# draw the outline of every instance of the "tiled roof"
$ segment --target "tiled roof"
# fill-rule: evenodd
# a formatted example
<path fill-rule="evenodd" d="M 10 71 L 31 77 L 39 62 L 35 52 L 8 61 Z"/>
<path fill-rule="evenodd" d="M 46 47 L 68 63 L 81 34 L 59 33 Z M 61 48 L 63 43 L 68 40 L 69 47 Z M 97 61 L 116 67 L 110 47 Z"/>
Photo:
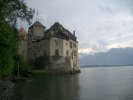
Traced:
<path fill-rule="evenodd" d="M 38 21 L 36 21 L 30 28 L 34 27 L 32 26 L 37 26 L 47 28 Z"/>
<path fill-rule="evenodd" d="M 74 35 L 69 31 L 63 27 L 60 23 L 57 22 L 47 30 L 46 29 L 46 33 L 50 33 L 53 32 L 56 36 L 65 38 L 66 39 L 71 39 L 75 41 L 76 41 L 76 36 Z"/>

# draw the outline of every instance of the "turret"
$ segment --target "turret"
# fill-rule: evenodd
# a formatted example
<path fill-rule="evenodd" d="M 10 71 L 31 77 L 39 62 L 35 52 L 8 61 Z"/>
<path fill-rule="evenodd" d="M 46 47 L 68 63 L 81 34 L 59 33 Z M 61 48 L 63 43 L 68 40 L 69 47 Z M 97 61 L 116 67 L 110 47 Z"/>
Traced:
<path fill-rule="evenodd" d="M 29 33 L 28 31 L 29 35 L 32 35 L 32 39 L 35 40 L 40 39 L 44 37 L 44 33 L 46 29 L 46 27 L 42 25 L 39 21 L 36 21 L 29 29 Z"/>
<path fill-rule="evenodd" d="M 75 31 L 74 29 L 73 34 L 75 37 Z"/>
<path fill-rule="evenodd" d="M 17 35 L 20 40 L 27 40 L 27 33 L 23 28 L 22 26 L 20 29 L 21 30 L 19 30 Z"/>
<path fill-rule="evenodd" d="M 18 34 L 18 45 L 19 43 L 18 48 L 18 54 L 22 56 L 24 61 L 27 62 L 27 50 L 28 46 L 27 39 L 28 41 L 27 33 L 21 26 L 20 31 L 19 29 L 17 36 Z"/>

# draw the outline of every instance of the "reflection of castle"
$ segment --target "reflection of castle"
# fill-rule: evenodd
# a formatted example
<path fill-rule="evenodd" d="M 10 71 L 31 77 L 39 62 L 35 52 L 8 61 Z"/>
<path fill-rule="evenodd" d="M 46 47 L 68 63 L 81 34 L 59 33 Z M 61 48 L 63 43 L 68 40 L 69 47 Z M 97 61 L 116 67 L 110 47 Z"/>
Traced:
<path fill-rule="evenodd" d="M 21 91 L 23 95 L 21 96 L 25 96 L 23 98 L 23 100 L 80 100 L 80 89 L 79 74 L 75 74 L 77 75 L 65 75 L 57 76 L 59 75 L 53 76 L 54 75 L 50 76 L 48 75 L 42 76 L 44 75 L 39 75 L 35 77 L 31 78 L 35 81 L 31 81 L 26 83 L 20 86 L 23 88 L 23 91 Z"/>
<path fill-rule="evenodd" d="M 78 44 L 76 36 L 74 31 L 73 34 L 70 32 L 57 22 L 51 27 L 50 28 L 46 30 L 46 27 L 42 25 L 39 21 L 37 21 L 29 28 L 28 35 L 26 32 L 23 28 L 21 28 L 18 34 L 20 46 L 19 44 L 19 51 L 18 49 L 19 54 L 23 56 L 24 60 L 31 66 L 33 66 L 37 68 L 45 68 L 59 71 L 58 70 L 67 72 L 72 71 L 79 71 L 78 56 Z"/>

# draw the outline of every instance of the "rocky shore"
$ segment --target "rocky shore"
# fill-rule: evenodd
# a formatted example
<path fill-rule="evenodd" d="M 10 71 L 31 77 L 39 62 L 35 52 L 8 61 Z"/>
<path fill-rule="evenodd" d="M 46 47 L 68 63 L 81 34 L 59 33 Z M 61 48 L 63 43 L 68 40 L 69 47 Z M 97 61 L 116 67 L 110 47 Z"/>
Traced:
<path fill-rule="evenodd" d="M 46 69 L 48 70 L 44 69 L 45 70 L 40 69 L 42 70 L 32 70 L 31 73 L 34 74 L 40 74 L 38 73 L 43 74 L 50 75 L 54 74 L 52 75 L 59 75 L 68 74 L 72 74 L 81 73 L 81 71 L 79 70 L 52 70 Z"/>

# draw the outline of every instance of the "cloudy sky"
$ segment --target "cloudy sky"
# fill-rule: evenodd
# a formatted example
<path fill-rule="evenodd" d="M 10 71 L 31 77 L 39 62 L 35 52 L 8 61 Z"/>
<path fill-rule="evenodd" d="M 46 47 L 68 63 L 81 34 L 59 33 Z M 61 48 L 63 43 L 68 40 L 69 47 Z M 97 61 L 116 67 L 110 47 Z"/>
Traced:
<path fill-rule="evenodd" d="M 79 43 L 79 53 L 88 53 L 88 54 L 96 52 L 106 51 L 112 48 L 118 48 L 133 47 L 133 0 L 25 0 L 25 1 L 29 7 L 34 8 L 39 11 L 38 12 L 38 18 L 40 22 L 48 28 L 55 22 L 57 21 L 62 24 L 65 28 L 69 29 L 72 32 L 74 30 L 76 31 L 76 35 L 78 39 Z M 36 19 L 36 16 L 33 21 L 34 23 Z M 25 28 L 27 28 L 26 25 Z"/>

